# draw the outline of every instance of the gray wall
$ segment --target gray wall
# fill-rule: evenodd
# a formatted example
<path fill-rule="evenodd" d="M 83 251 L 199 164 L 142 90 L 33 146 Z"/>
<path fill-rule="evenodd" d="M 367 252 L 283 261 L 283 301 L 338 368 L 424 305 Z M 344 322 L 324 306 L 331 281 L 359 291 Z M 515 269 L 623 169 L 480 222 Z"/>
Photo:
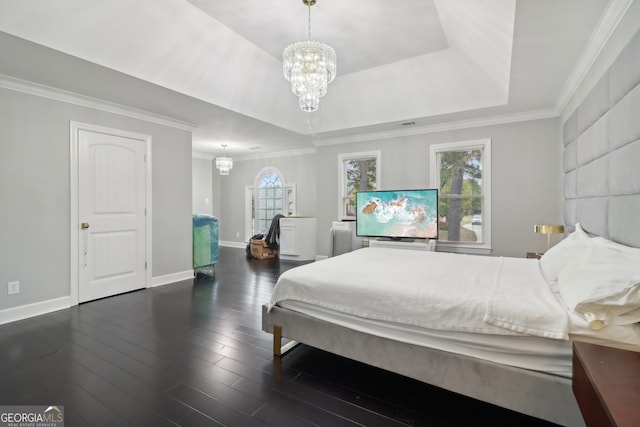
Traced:
<path fill-rule="evenodd" d="M 421 188 L 429 185 L 429 148 L 430 144 L 492 138 L 492 255 L 523 257 L 527 251 L 541 251 L 546 248 L 546 239 L 533 233 L 533 225 L 541 223 L 561 223 L 561 152 L 557 119 L 547 119 L 410 136 L 384 140 L 329 146 L 318 149 L 317 161 L 318 175 L 318 239 L 317 246 L 318 254 L 326 255 L 329 247 L 329 233 L 325 232 L 337 218 L 338 158 L 339 153 L 381 150 L 382 175 L 382 189 Z"/>
<path fill-rule="evenodd" d="M 192 157 L 192 175 L 193 179 L 192 198 L 192 213 L 212 215 L 213 209 L 213 169 L 214 169 L 212 160 L 198 157 Z"/>
<path fill-rule="evenodd" d="M 0 88 L 0 243 L 0 310 L 62 297 L 70 296 L 70 120 L 152 135 L 152 174 L 153 268 L 152 273 L 154 277 L 191 270 L 191 136 L 189 132 L 49 99 Z M 17 280 L 21 282 L 21 294 L 8 296 L 6 290 L 7 282 Z"/>
<path fill-rule="evenodd" d="M 235 159 L 233 168 L 228 176 L 220 176 L 217 170 L 213 171 L 214 191 L 214 215 L 219 218 L 220 230 L 220 240 L 240 244 L 246 241 L 244 234 L 245 200 L 245 187 L 253 185 L 258 173 L 265 167 L 275 167 L 282 173 L 287 184 L 295 183 L 297 188 L 297 214 L 301 216 L 315 216 L 317 211 L 317 203 L 323 202 L 316 199 L 316 159 L 315 154 L 302 154 L 288 155 L 286 153 L 281 156 L 261 159 L 239 161 Z M 236 237 L 238 232 L 240 237 Z"/>
<path fill-rule="evenodd" d="M 339 173 L 338 154 L 377 150 L 382 152 L 382 188 L 387 189 L 418 188 L 429 186 L 429 148 L 431 144 L 488 138 L 492 139 L 492 255 L 524 257 L 527 251 L 543 251 L 546 247 L 546 237 L 533 234 L 533 225 L 541 223 L 562 223 L 561 146 L 558 119 L 545 119 L 380 140 L 318 147 L 315 154 L 289 156 L 267 159 L 236 162 L 230 176 L 220 177 L 214 170 L 214 187 L 220 188 L 221 207 L 218 213 L 221 223 L 221 241 L 244 242 L 244 187 L 252 184 L 257 173 L 265 166 L 274 166 L 281 170 L 288 182 L 296 182 L 298 186 L 298 214 L 318 217 L 317 255 L 327 255 L 329 246 L 329 229 L 338 216 L 338 201 L 337 197 Z M 240 232 L 241 239 L 236 239 L 236 232 Z"/>

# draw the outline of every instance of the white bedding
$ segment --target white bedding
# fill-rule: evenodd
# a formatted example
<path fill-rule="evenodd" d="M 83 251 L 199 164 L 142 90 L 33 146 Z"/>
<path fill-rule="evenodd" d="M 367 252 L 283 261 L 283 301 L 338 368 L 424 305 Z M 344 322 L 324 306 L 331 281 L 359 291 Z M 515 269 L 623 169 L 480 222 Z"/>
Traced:
<path fill-rule="evenodd" d="M 467 332 L 497 335 L 527 335 L 566 340 L 568 336 L 568 314 L 555 297 L 542 275 L 538 263 L 525 259 L 490 257 L 431 252 L 413 251 L 376 247 L 362 249 L 336 257 L 305 265 L 285 272 L 278 281 L 272 294 L 269 307 L 283 301 L 298 301 L 369 320 L 376 320 L 437 330 Z"/>
<path fill-rule="evenodd" d="M 640 347 L 640 325 L 610 326 L 598 331 L 590 329 L 584 317 L 565 308 L 557 291 L 544 280 L 539 261 L 531 259 L 502 258 L 416 251 L 378 247 L 363 249 L 292 269 L 282 274 L 273 291 L 269 309 L 276 305 L 331 323 L 376 336 L 486 360 L 515 367 L 544 372 L 571 378 L 571 340 L 575 339 L 638 351 Z"/>

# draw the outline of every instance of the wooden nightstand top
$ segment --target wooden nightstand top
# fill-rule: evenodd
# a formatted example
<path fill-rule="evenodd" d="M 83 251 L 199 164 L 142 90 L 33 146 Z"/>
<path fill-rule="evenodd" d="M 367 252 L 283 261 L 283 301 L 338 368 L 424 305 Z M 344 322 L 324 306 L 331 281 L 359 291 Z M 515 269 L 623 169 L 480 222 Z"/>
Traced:
<path fill-rule="evenodd" d="M 638 426 L 640 422 L 640 353 L 576 341 L 573 344 L 573 390 L 587 426 Z"/>

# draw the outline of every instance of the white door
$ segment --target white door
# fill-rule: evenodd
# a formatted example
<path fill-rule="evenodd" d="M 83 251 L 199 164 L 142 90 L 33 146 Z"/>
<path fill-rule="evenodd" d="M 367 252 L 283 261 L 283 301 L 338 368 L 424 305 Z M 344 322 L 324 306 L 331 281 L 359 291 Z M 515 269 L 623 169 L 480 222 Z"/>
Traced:
<path fill-rule="evenodd" d="M 79 303 L 134 290 L 145 287 L 145 244 L 146 170 L 145 163 L 146 141 L 102 132 L 80 129 L 78 133 L 78 174 L 79 258 L 78 262 L 79 272 L 78 295 Z"/>

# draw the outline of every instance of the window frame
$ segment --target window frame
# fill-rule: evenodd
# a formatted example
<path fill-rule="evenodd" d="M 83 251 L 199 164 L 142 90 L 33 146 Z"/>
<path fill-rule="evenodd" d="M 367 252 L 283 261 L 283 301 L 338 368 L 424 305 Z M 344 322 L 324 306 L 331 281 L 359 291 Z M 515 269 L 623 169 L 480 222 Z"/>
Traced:
<path fill-rule="evenodd" d="M 272 210 L 274 214 L 267 218 L 264 219 L 265 223 L 264 231 L 265 235 L 268 232 L 271 221 L 274 216 L 280 214 L 284 215 L 287 210 L 285 206 L 286 190 L 286 183 L 283 175 L 277 168 L 267 167 L 261 170 L 257 175 L 254 182 L 253 209 L 254 209 L 253 216 L 255 222 L 253 225 L 254 230 L 252 231 L 255 233 L 262 231 L 263 229 L 259 227 L 259 214 L 261 210 Z M 271 174 L 275 175 L 281 184 L 281 187 L 272 187 L 273 189 L 280 188 L 281 193 L 280 200 L 281 208 L 279 213 L 275 206 L 271 208 L 265 207 L 261 208 L 259 203 L 260 197 L 260 191 L 261 189 L 260 184 L 264 177 Z"/>
<path fill-rule="evenodd" d="M 376 151 L 371 151 L 351 153 L 342 153 L 338 155 L 339 180 L 338 181 L 338 220 L 355 220 L 357 217 L 347 215 L 345 211 L 346 189 L 346 171 L 345 162 L 347 161 L 369 159 L 375 158 L 376 162 L 376 190 L 380 190 L 382 188 L 381 183 L 381 150 L 374 150 Z"/>
<path fill-rule="evenodd" d="M 268 172 L 272 172 L 278 175 L 283 185 L 283 210 L 282 214 L 286 216 L 295 216 L 297 213 L 297 187 L 295 183 L 286 183 L 284 176 L 280 170 L 274 167 L 269 166 L 261 169 L 255 176 L 253 185 L 245 186 L 245 242 L 258 231 L 255 228 L 256 224 L 254 222 L 257 217 L 257 207 L 255 203 L 257 190 L 262 176 Z M 292 211 L 288 212 L 288 198 L 291 194 L 292 204 Z"/>
<path fill-rule="evenodd" d="M 436 144 L 431 144 L 429 152 L 430 178 L 430 184 L 433 188 L 437 188 L 441 198 L 441 190 L 439 185 L 440 179 L 440 170 L 437 158 L 437 153 L 466 150 L 482 150 L 482 234 L 483 240 L 480 242 L 460 242 L 442 241 L 438 240 L 437 247 L 443 251 L 487 255 L 491 253 L 491 204 L 491 138 L 485 138 L 483 139 L 452 142 Z"/>

